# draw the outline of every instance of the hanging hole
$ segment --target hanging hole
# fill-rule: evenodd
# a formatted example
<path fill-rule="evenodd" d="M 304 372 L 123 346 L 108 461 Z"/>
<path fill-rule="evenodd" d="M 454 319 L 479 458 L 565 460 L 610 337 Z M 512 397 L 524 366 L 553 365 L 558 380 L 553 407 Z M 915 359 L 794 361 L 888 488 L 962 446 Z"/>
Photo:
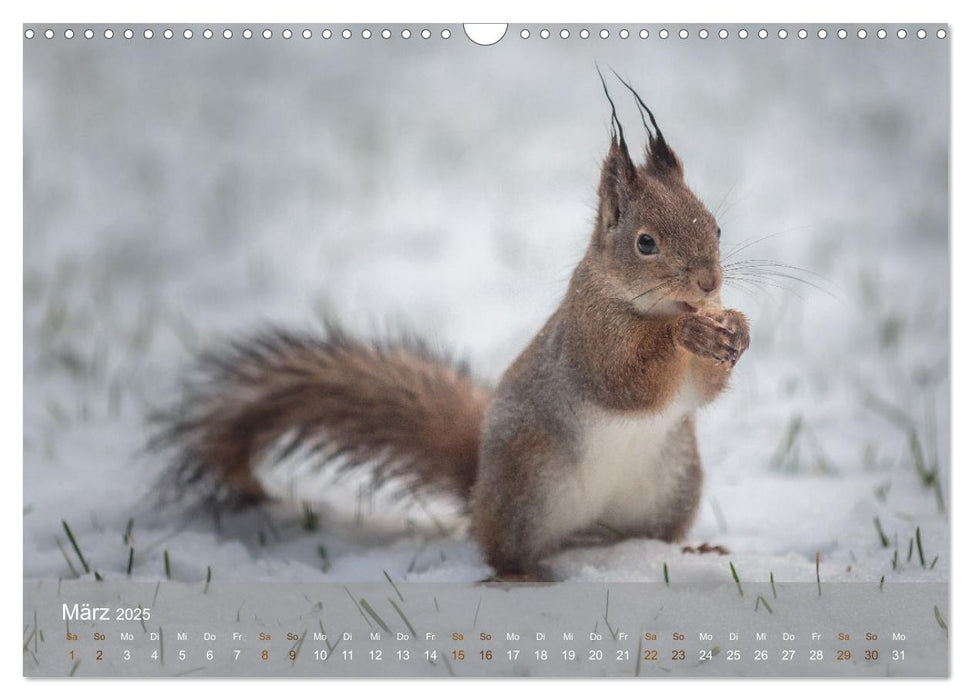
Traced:
<path fill-rule="evenodd" d="M 463 25 L 466 36 L 473 42 L 481 46 L 488 46 L 493 45 L 500 41 L 505 35 L 508 25 L 497 23 L 471 23 Z"/>

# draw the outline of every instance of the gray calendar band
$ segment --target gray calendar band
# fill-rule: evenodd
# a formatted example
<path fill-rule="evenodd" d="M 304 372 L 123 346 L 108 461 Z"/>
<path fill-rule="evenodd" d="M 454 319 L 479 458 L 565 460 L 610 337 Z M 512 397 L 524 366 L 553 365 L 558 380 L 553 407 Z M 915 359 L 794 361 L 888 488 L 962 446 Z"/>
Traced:
<path fill-rule="evenodd" d="M 27 581 L 24 585 L 24 675 L 34 677 L 92 676 L 109 677 L 215 676 L 306 677 L 591 676 L 623 677 L 716 676 L 947 676 L 949 591 L 945 583 L 790 583 L 688 584 L 638 583 L 568 583 L 544 585 L 359 583 L 140 583 L 107 581 Z"/>

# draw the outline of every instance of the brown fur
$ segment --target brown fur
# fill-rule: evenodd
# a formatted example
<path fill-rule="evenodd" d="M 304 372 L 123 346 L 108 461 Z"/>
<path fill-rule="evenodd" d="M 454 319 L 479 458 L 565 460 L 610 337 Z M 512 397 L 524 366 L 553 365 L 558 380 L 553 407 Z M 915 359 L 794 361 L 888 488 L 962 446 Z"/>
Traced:
<path fill-rule="evenodd" d="M 212 487 L 208 496 L 220 501 L 238 504 L 262 500 L 267 495 L 253 473 L 256 462 L 274 444 L 289 436 L 290 441 L 276 457 L 285 456 L 291 449 L 308 448 L 320 454 L 322 461 L 342 457 L 345 466 L 376 465 L 379 480 L 396 476 L 467 499 L 475 479 L 480 425 L 491 394 L 472 380 L 466 368 L 434 354 L 416 340 L 386 345 L 363 344 L 346 336 L 334 325 L 323 336 L 272 331 L 204 358 L 201 367 L 204 380 L 188 385 L 182 406 L 162 418 L 166 428 L 155 438 L 155 446 L 178 445 L 177 484 L 184 485 L 202 480 Z"/>
<path fill-rule="evenodd" d="M 245 503 L 265 496 L 252 471 L 257 458 L 282 439 L 320 452 L 322 462 L 339 455 L 347 466 L 374 465 L 380 478 L 403 477 L 414 485 L 447 491 L 471 503 L 474 533 L 486 557 L 502 578 L 531 579 L 545 576 L 541 561 L 574 535 L 602 521 L 626 523 L 619 534 L 677 541 L 685 535 L 697 511 L 702 479 L 692 408 L 712 400 L 726 387 L 732 368 L 749 344 L 748 324 L 741 313 L 720 307 L 719 231 L 713 216 L 686 186 L 681 161 L 668 145 L 648 109 L 656 134 L 650 132 L 644 165 L 633 165 L 619 123 L 601 170 L 598 213 L 588 249 L 575 270 L 563 303 L 503 376 L 494 394 L 473 382 L 464 368 L 433 355 L 420 343 L 371 345 L 350 339 L 334 329 L 322 338 L 275 332 L 208 358 L 205 383 L 189 385 L 184 405 L 172 414 L 155 444 L 178 447 L 177 483 L 203 480 L 214 485 L 213 495 Z M 663 490 L 644 513 L 606 491 L 603 514 L 572 513 L 569 505 L 591 464 L 590 431 L 628 417 L 649 426 L 653 416 L 676 423 L 648 439 L 660 462 L 644 466 L 645 475 L 663 469 Z M 653 497 L 636 463 L 623 478 Z M 646 253 L 637 246 L 640 235 L 650 235 L 659 252 Z"/>

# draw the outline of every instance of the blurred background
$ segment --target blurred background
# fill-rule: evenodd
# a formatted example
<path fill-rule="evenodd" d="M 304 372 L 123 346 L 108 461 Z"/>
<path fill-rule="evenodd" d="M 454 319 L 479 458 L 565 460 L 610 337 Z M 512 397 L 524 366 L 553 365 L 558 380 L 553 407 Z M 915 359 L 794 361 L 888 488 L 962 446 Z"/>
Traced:
<path fill-rule="evenodd" d="M 378 580 L 478 580 L 489 571 L 448 503 L 391 503 L 359 481 L 333 486 L 294 469 L 268 478 L 297 501 L 216 520 L 159 511 L 149 498 L 163 459 L 140 451 L 147 437 L 146 414 L 172 399 L 196 352 L 269 322 L 309 329 L 331 316 L 365 337 L 405 329 L 468 358 L 479 378 L 493 383 L 556 307 L 592 227 L 600 161 L 609 142 L 609 112 L 594 65 L 612 67 L 635 84 L 684 162 L 688 183 L 719 217 L 725 257 L 784 264 L 723 290 L 724 302 L 750 316 L 754 336 L 729 391 L 699 416 L 699 441 L 708 480 L 692 541 L 727 545 L 743 579 L 813 580 L 816 551 L 829 580 L 942 580 L 948 572 L 949 280 L 948 233 L 949 40 L 908 38 L 847 37 L 788 36 L 710 38 L 658 38 L 658 27 L 631 26 L 628 39 L 569 26 L 570 38 L 540 39 L 541 27 L 512 25 L 497 46 L 476 46 L 453 24 L 448 39 L 392 25 L 393 39 L 362 39 L 356 26 L 351 39 L 300 36 L 240 36 L 222 39 L 220 24 L 214 38 L 174 36 L 123 38 L 120 25 L 109 41 L 97 25 L 93 40 L 37 37 L 24 43 L 24 577 L 101 576 L 161 577 L 167 552 L 171 577 L 291 580 Z M 679 579 L 724 579 L 727 567 L 718 557 L 682 556 L 677 546 L 640 540 L 562 554 L 553 563 L 561 576 L 581 580 L 661 580 L 662 559 Z M 615 80 L 611 89 L 634 152 L 645 139 L 634 104 Z M 91 570 L 85 573 L 68 528 Z"/>

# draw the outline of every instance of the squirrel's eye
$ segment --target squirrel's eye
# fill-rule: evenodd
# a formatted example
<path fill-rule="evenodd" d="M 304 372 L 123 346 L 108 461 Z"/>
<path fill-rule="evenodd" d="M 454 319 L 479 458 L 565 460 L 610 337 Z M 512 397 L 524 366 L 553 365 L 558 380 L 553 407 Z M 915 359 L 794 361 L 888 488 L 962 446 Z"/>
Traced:
<path fill-rule="evenodd" d="M 719 226 L 717 229 L 717 237 L 719 241 L 721 237 L 721 229 Z"/>
<path fill-rule="evenodd" d="M 637 248 L 640 253 L 645 256 L 654 255 L 659 253 L 659 249 L 654 239 L 650 236 L 646 234 L 639 234 L 637 241 Z"/>

